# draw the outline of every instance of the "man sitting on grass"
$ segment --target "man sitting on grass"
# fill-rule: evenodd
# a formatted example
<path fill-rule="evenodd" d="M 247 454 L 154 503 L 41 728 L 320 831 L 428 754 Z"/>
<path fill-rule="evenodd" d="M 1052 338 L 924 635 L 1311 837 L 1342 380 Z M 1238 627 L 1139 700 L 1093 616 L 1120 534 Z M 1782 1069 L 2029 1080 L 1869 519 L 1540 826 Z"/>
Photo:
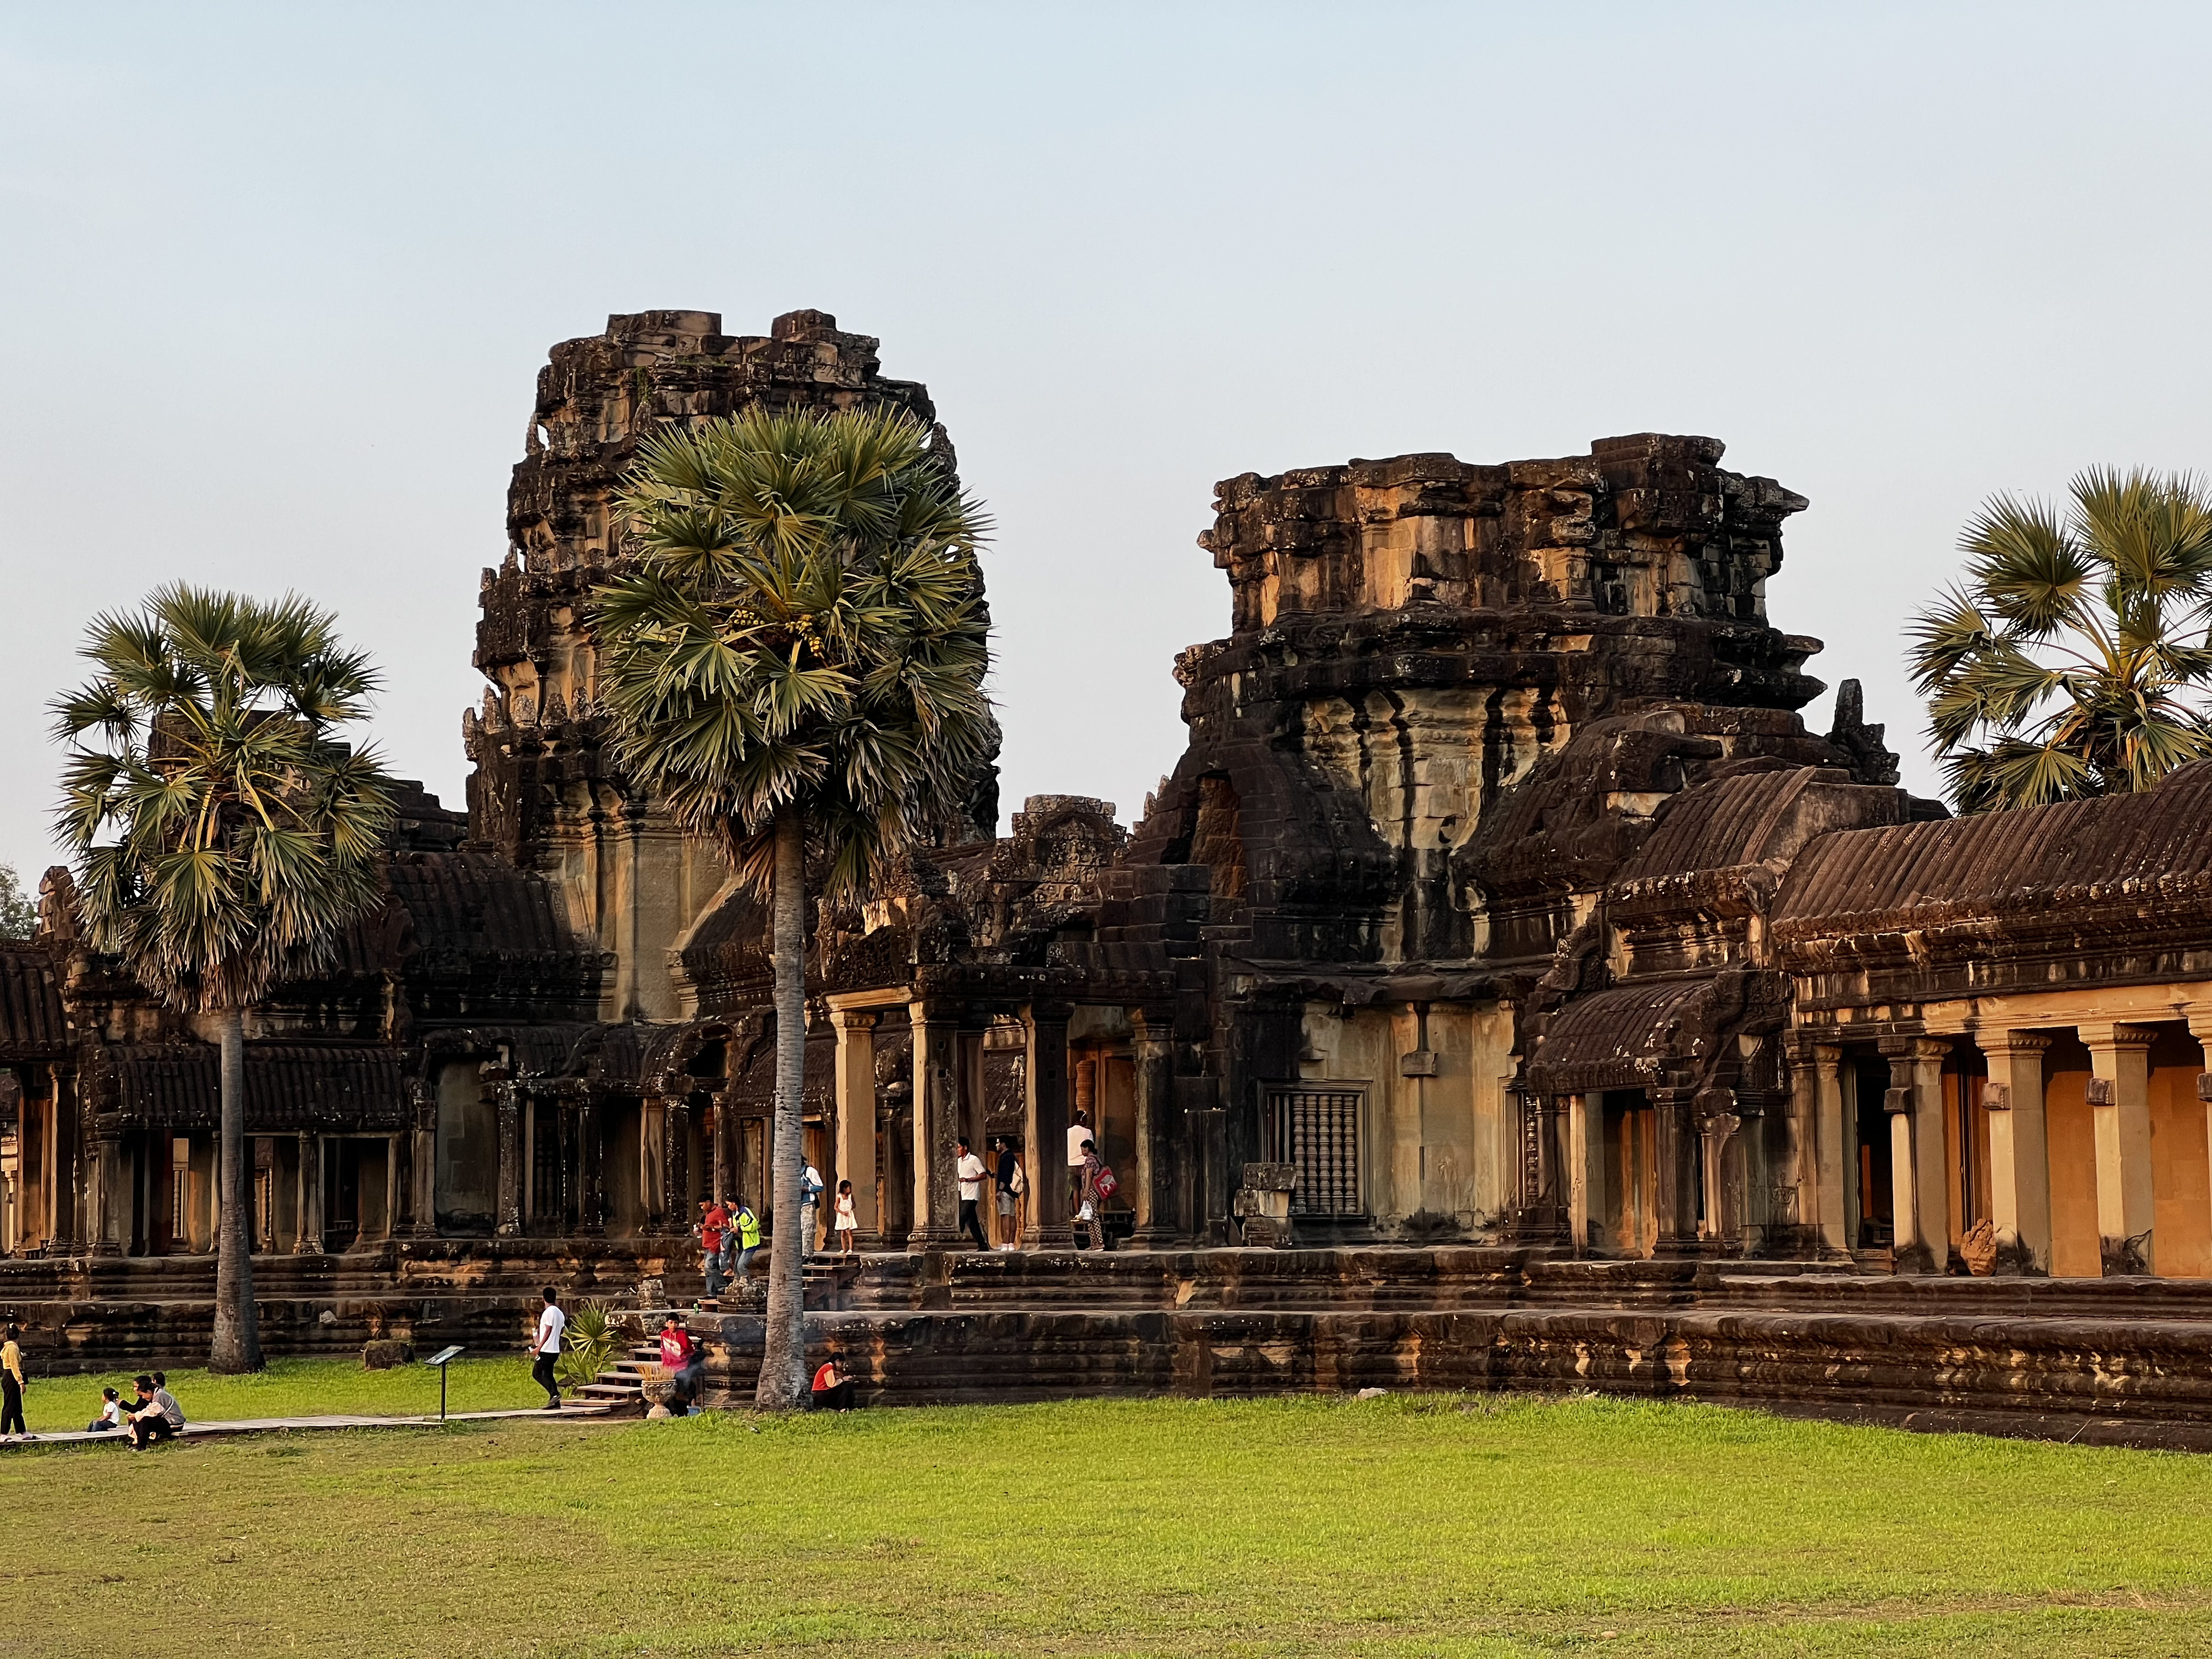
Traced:
<path fill-rule="evenodd" d="M 185 1419 L 177 1401 L 154 1376 L 141 1374 L 134 1382 L 137 1397 L 129 1413 L 130 1431 L 132 1450 L 142 1449 L 156 1442 L 174 1438 L 185 1425 Z"/>

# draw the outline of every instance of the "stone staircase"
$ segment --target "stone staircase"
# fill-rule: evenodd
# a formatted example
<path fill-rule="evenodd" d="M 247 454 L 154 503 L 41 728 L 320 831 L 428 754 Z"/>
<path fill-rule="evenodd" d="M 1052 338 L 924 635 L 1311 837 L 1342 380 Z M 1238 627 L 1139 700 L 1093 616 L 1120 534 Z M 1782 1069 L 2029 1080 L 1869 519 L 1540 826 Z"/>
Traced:
<path fill-rule="evenodd" d="M 611 1416 L 645 1415 L 647 1407 L 642 1394 L 642 1382 L 660 1361 L 657 1336 L 628 1342 L 593 1381 L 577 1390 L 574 1397 L 582 1402 L 605 1406 Z M 658 1331 L 662 1310 L 653 1310 L 645 1316 L 647 1329 Z"/>

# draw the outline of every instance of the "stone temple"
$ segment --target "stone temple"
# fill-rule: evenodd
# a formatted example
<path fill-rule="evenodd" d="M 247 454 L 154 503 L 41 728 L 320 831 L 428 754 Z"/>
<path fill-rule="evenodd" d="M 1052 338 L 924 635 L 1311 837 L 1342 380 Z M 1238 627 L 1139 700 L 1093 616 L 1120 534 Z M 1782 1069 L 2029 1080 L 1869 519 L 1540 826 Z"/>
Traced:
<path fill-rule="evenodd" d="M 864 1260 L 810 1268 L 809 1316 L 883 1399 L 1023 1398 L 1073 1390 L 1582 1386 L 2175 1444 L 2212 1437 L 2212 1209 L 2205 1043 L 2212 1032 L 2212 764 L 2185 768 L 2150 794 L 1958 820 L 1910 793 L 1848 680 L 1825 734 L 1803 723 L 1819 641 L 1770 623 L 1766 594 L 1799 495 L 1725 467 L 1714 439 L 1644 433 L 1597 440 L 1586 454 L 1491 465 L 1430 453 L 1225 480 L 1202 544 L 1230 585 L 1230 632 L 1177 658 L 1188 747 L 1131 825 L 1100 799 L 1033 796 L 1001 828 L 994 776 L 863 906 L 811 916 L 806 1113 L 811 1160 L 857 1190 Z M 765 1198 L 773 1058 L 764 909 L 612 763 L 587 623 L 590 592 L 622 553 L 609 503 L 642 434 L 746 406 L 897 404 L 937 421 L 925 387 L 881 374 L 876 342 L 811 311 L 733 337 L 711 313 L 624 315 L 550 353 L 510 489 L 507 553 L 483 579 L 466 811 L 411 793 L 389 854 L 389 898 L 325 980 L 286 987 L 248 1024 L 257 1285 L 273 1350 L 337 1349 L 375 1335 L 511 1342 L 530 1289 L 550 1279 L 586 1294 L 696 1293 L 687 1229 L 706 1194 Z M 0 1292 L 49 1364 L 92 1364 L 204 1348 L 212 1290 L 215 1052 L 76 938 L 68 872 L 47 874 L 37 938 L 0 947 L 0 1123 L 9 1126 Z M 1020 1147 L 1032 1179 L 1024 1251 L 960 1253 L 951 1146 L 957 1135 Z M 1073 1249 L 1062 1149 L 1079 1109 L 1122 1179 L 1104 1255 Z M 740 1297 L 699 1315 L 722 1387 L 744 1386 L 758 1332 Z"/>

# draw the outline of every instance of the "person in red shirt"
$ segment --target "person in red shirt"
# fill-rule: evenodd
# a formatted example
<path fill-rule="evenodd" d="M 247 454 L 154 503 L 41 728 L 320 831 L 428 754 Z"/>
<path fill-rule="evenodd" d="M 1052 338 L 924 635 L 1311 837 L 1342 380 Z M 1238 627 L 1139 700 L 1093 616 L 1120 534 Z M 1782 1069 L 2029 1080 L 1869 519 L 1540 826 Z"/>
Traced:
<path fill-rule="evenodd" d="M 809 1403 L 809 1410 L 848 1411 L 854 1407 L 854 1382 L 841 1370 L 834 1349 L 814 1374 Z"/>
<path fill-rule="evenodd" d="M 698 1400 L 703 1373 L 703 1357 L 673 1310 L 665 1315 L 659 1338 L 660 1363 L 665 1374 L 681 1389 L 680 1399 L 671 1403 L 688 1411 Z"/>
<path fill-rule="evenodd" d="M 720 1295 L 727 1271 L 726 1247 L 729 1218 L 727 1211 L 719 1200 L 701 1200 L 702 1217 L 700 1228 L 703 1259 L 702 1267 L 708 1296 Z"/>

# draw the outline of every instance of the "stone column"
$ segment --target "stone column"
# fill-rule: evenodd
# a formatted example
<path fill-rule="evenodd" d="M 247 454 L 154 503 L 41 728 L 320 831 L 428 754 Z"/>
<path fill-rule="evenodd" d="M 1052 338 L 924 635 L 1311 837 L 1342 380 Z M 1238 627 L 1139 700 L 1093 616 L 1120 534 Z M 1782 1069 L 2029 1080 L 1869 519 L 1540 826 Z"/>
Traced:
<path fill-rule="evenodd" d="M 1167 1133 L 1171 1112 L 1174 1080 L 1171 1008 L 1131 1008 L 1135 1078 L 1135 1176 L 1131 1194 L 1135 1212 L 1135 1229 L 1130 1243 L 1137 1248 L 1160 1248 L 1172 1240 L 1176 1233 L 1166 1183 L 1168 1170 Z"/>
<path fill-rule="evenodd" d="M 119 1132 L 100 1133 L 94 1150 L 94 1187 L 93 1254 L 104 1256 L 122 1255 L 125 1233 L 121 1223 L 123 1206 L 119 1199 L 122 1163 L 122 1146 Z"/>
<path fill-rule="evenodd" d="M 1066 1139 L 1070 1122 L 1067 1029 L 1072 1010 L 1066 1003 L 1036 1002 L 1024 1009 L 1025 1099 L 1024 1153 L 1028 1180 L 1027 1215 L 1023 1243 L 1027 1249 L 1072 1249 L 1073 1238 L 1066 1200 Z"/>
<path fill-rule="evenodd" d="M 878 1016 L 874 1010 L 831 1009 L 830 1018 L 836 1041 L 835 1069 L 837 1165 L 823 1201 L 834 1226 L 837 1181 L 852 1182 L 858 1248 L 880 1249 L 882 1238 L 877 1188 L 877 1111 L 874 1035 Z"/>
<path fill-rule="evenodd" d="M 1943 1060 L 1951 1045 L 1946 1041 L 1923 1038 L 1912 1045 L 1913 1110 L 1913 1140 L 1917 1199 L 1917 1236 L 1930 1253 L 1929 1272 L 1940 1273 L 1948 1270 L 1951 1249 L 1953 1182 L 1948 1164 L 1942 1075 Z"/>
<path fill-rule="evenodd" d="M 709 1097 L 708 1137 L 711 1159 L 711 1196 L 716 1204 L 726 1204 L 731 1191 L 733 1156 L 730 1144 L 732 1117 L 727 1087 Z M 757 1215 L 772 1207 L 773 1171 L 773 1149 L 768 1192 L 744 1194 Z"/>
<path fill-rule="evenodd" d="M 499 1236 L 514 1237 L 522 1233 L 523 1179 L 521 1136 L 522 1104 L 520 1086 L 511 1080 L 497 1084 L 498 1165 L 495 1231 Z"/>
<path fill-rule="evenodd" d="M 1893 1248 L 1897 1272 L 1942 1273 L 1948 1267 L 1949 1252 L 1949 1210 L 1942 1112 L 1942 1063 L 1949 1044 L 1936 1039 L 1891 1038 L 1879 1045 L 1889 1062 L 1892 1081 L 1883 1103 L 1891 1120 L 1893 1171 Z"/>
<path fill-rule="evenodd" d="M 2153 1235 L 2154 1199 L 2148 1093 L 2148 1053 L 2154 1034 L 2146 1028 L 2115 1024 L 2080 1026 L 2079 1035 L 2091 1053 L 2094 1074 L 2087 1090 L 2094 1122 L 2097 1204 L 2101 1259 L 2106 1276 L 2157 1273 Z"/>
<path fill-rule="evenodd" d="M 1656 1256 L 1697 1255 L 1701 1250 L 1697 1218 L 1699 1138 L 1693 1119 L 1693 1091 L 1688 1088 L 1662 1087 L 1649 1091 L 1655 1109 L 1656 1175 Z"/>
<path fill-rule="evenodd" d="M 1606 1206 L 1602 1095 L 1579 1093 L 1566 1097 L 1569 1184 L 1568 1201 L 1571 1244 L 1576 1256 L 1604 1253 L 1602 1234 Z"/>
<path fill-rule="evenodd" d="M 688 1095 L 671 1093 L 662 1098 L 664 1231 L 679 1238 L 687 1236 L 693 1218 L 689 1163 L 690 1103 Z"/>
<path fill-rule="evenodd" d="M 1731 1090 L 1718 1087 L 1701 1093 L 1697 1101 L 1697 1127 L 1701 1139 L 1701 1165 L 1704 1220 L 1701 1234 L 1709 1248 L 1725 1251 L 1739 1249 L 1742 1243 L 1743 1183 L 1740 1174 L 1730 1171 L 1730 1152 L 1743 1122 L 1734 1109 L 1735 1097 Z"/>
<path fill-rule="evenodd" d="M 384 1238 L 395 1237 L 401 1231 L 398 1216 L 400 1187 L 400 1156 L 403 1137 L 401 1133 L 395 1132 L 386 1134 L 386 1148 L 384 1202 Z"/>
<path fill-rule="evenodd" d="M 577 1172 L 577 1232 L 596 1236 L 605 1233 L 605 1153 L 600 1132 L 600 1113 L 596 1097 L 587 1093 L 578 1102 L 574 1113 Z"/>
<path fill-rule="evenodd" d="M 1836 1045 L 1800 1040 L 1793 1056 L 1790 1105 L 1797 1156 L 1794 1172 L 1799 1197 L 1799 1216 L 1805 1247 L 1826 1258 L 1848 1255 L 1856 1243 L 1847 1201 L 1846 1179 L 1851 1137 L 1847 1131 L 1842 1084 L 1842 1049 Z"/>
<path fill-rule="evenodd" d="M 410 1158 L 410 1224 L 406 1231 L 414 1237 L 432 1237 L 437 1232 L 435 1192 L 435 1140 L 439 1097 L 436 1082 L 425 1079 L 411 1085 L 412 1129 L 407 1139 Z"/>
<path fill-rule="evenodd" d="M 1989 1111 L 1992 1222 L 1996 1253 L 1995 1271 L 1998 1275 L 2047 1274 L 2051 1258 L 2051 1217 L 2044 1066 L 2049 1037 L 2028 1031 L 1983 1030 L 1973 1039 L 1986 1058 L 1990 1080 L 1984 1097 Z"/>
<path fill-rule="evenodd" d="M 2196 1092 L 2205 1113 L 2209 1146 L 2212 1146 L 2212 1010 L 2191 1009 L 2187 1015 L 2190 1031 L 2199 1044 L 2205 1069 L 2197 1079 Z"/>
<path fill-rule="evenodd" d="M 304 1133 L 300 1137 L 301 1176 L 300 1234 L 295 1253 L 320 1255 L 325 1248 L 324 1138 L 319 1134 Z"/>
<path fill-rule="evenodd" d="M 942 1249 L 958 1240 L 957 1187 L 953 1176 L 959 1115 L 957 1095 L 957 1007 L 949 1004 L 916 1000 L 909 1005 L 913 1073 L 913 1201 L 908 1249 Z"/>

